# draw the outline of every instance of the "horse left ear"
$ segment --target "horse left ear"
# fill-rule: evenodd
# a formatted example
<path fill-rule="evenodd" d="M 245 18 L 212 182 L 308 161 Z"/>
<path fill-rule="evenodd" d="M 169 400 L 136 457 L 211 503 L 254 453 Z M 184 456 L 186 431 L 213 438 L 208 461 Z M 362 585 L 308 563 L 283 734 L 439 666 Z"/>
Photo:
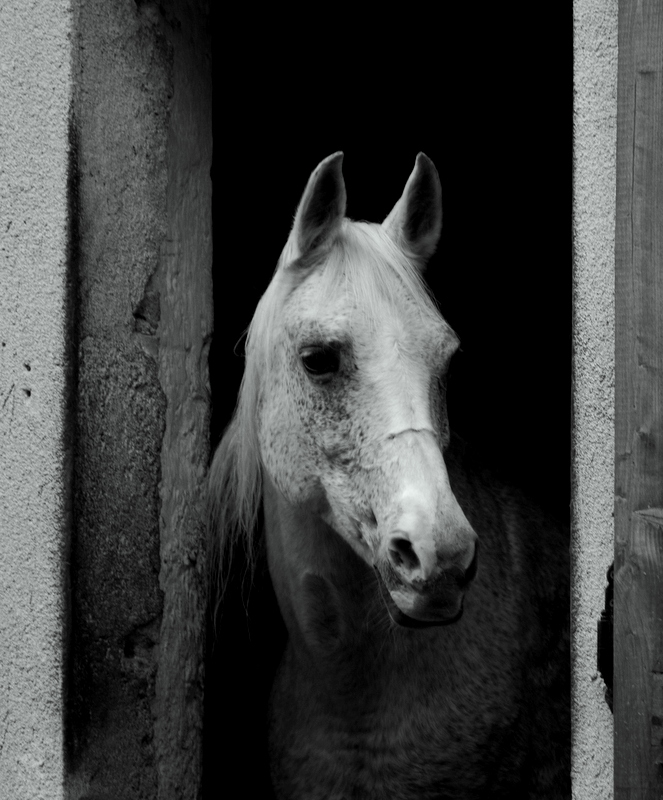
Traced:
<path fill-rule="evenodd" d="M 417 156 L 414 169 L 407 182 L 403 194 L 390 213 L 382 223 L 382 227 L 394 242 L 423 269 L 427 260 L 435 250 L 440 236 L 442 223 L 442 195 L 439 177 L 433 162 L 421 151 Z"/>
<path fill-rule="evenodd" d="M 293 227 L 289 239 L 294 248 L 295 258 L 303 256 L 325 244 L 339 228 L 345 213 L 346 203 L 346 193 L 342 170 L 343 153 L 339 151 L 329 156 L 318 165 L 310 177 L 297 210 Z"/>

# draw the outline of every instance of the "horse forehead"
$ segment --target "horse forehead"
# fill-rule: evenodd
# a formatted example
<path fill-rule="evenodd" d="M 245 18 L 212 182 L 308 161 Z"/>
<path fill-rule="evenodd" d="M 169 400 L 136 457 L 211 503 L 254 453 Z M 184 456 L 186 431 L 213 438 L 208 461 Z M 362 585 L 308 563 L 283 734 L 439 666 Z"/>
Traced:
<path fill-rule="evenodd" d="M 286 327 L 295 338 L 318 337 L 343 340 L 352 339 L 357 345 L 362 339 L 373 345 L 396 342 L 411 343 L 421 347 L 431 344 L 437 347 L 441 340 L 456 337 L 442 317 L 431 309 L 423 309 L 420 301 L 407 295 L 376 299 L 368 308 L 354 294 L 350 288 L 328 294 L 321 293 L 313 281 L 302 286 L 288 299 L 285 321 Z"/>

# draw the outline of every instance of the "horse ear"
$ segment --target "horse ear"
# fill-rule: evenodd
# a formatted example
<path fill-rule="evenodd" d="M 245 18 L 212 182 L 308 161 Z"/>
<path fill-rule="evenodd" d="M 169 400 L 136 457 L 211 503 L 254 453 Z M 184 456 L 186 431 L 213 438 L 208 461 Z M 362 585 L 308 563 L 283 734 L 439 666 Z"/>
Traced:
<path fill-rule="evenodd" d="M 440 236 L 442 223 L 442 195 L 439 177 L 433 162 L 421 151 L 417 156 L 414 169 L 407 182 L 402 195 L 381 225 L 390 238 L 423 268 L 427 260 L 435 250 Z"/>
<path fill-rule="evenodd" d="M 295 258 L 303 256 L 324 244 L 338 229 L 345 214 L 346 202 L 346 192 L 342 172 L 343 152 L 338 152 L 329 156 L 318 165 L 310 177 L 297 210 L 290 240 L 294 247 Z"/>

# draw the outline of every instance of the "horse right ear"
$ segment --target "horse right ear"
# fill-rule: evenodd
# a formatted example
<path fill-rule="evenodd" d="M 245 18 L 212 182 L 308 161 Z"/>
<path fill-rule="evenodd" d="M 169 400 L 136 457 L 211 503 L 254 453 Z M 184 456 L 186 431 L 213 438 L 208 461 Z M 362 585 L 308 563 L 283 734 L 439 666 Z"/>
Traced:
<path fill-rule="evenodd" d="M 342 170 L 343 152 L 337 152 L 324 159 L 311 174 L 297 210 L 293 227 L 288 242 L 291 247 L 292 260 L 306 255 L 325 244 L 338 231 L 345 213 L 346 203 L 346 193 Z"/>

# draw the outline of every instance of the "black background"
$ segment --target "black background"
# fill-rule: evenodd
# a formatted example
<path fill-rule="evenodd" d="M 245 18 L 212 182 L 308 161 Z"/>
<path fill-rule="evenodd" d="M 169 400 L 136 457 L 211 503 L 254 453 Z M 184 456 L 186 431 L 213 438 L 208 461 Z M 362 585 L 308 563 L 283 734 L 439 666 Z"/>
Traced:
<path fill-rule="evenodd" d="M 212 446 L 216 445 L 233 411 L 243 368 L 240 339 L 273 272 L 310 172 L 328 154 L 343 149 L 349 218 L 382 221 L 400 196 L 420 149 L 435 162 L 442 182 L 444 215 L 441 243 L 426 272 L 444 316 L 461 338 L 461 351 L 454 357 L 447 387 L 451 428 L 484 453 L 486 461 L 561 518 L 568 518 L 570 487 L 571 332 L 571 220 L 572 8 L 563 4 L 477 4 L 426 6 L 436 12 L 418 13 L 415 5 L 394 8 L 392 18 L 359 23 L 354 12 L 330 9 L 327 18 L 269 16 L 259 7 L 245 9 L 231 23 L 218 8 L 214 16 L 214 276 L 215 336 L 209 362 L 213 397 Z M 230 776 L 242 776 L 241 796 L 269 797 L 263 760 L 264 704 L 283 638 L 267 580 L 259 577 L 247 603 L 240 599 L 240 563 L 207 664 L 205 736 L 205 797 L 236 796 Z"/>

